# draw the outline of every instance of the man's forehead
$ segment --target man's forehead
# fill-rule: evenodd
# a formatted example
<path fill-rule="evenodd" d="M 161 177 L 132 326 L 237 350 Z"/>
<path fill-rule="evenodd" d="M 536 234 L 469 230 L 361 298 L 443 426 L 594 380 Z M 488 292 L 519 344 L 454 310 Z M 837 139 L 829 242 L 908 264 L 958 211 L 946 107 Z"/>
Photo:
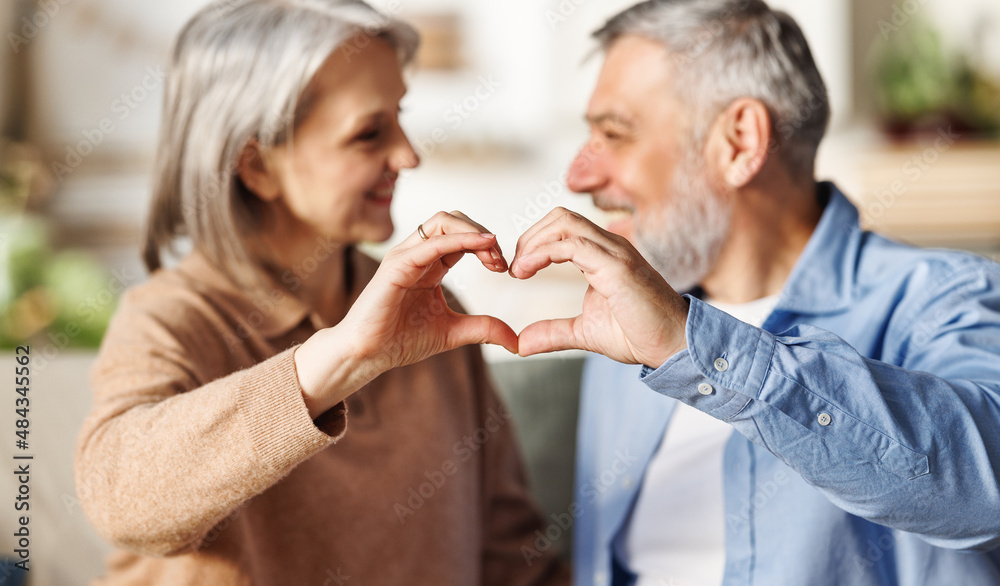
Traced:
<path fill-rule="evenodd" d="M 639 37 L 627 36 L 616 41 L 609 47 L 587 110 L 587 120 L 591 123 L 614 123 L 621 126 L 635 126 L 642 113 L 650 106 L 671 99 L 673 92 L 670 63 L 667 51 L 660 43 Z"/>

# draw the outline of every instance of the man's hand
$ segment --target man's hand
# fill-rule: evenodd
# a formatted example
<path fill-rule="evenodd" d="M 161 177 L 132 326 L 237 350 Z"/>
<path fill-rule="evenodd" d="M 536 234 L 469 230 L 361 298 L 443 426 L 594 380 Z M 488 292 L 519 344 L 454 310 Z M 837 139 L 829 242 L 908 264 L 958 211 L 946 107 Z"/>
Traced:
<path fill-rule="evenodd" d="M 523 356 L 568 349 L 580 349 L 600 353 L 620 362 L 646 365 L 656 369 L 673 355 L 686 348 L 685 330 L 688 308 L 688 302 L 675 292 L 626 239 L 603 230 L 582 216 L 562 208 L 556 208 L 521 236 L 509 273 L 515 278 L 528 279 L 552 263 L 571 262 L 582 271 L 589 284 L 584 300 L 582 313 L 575 318 L 539 321 L 528 326 L 519 334 L 518 353 Z"/>

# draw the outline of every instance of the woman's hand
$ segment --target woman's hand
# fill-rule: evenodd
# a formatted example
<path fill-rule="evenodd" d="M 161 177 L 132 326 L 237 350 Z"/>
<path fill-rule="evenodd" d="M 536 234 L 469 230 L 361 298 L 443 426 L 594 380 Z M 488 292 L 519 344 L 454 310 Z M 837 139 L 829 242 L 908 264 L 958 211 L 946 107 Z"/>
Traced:
<path fill-rule="evenodd" d="M 415 363 L 440 353 L 469 344 L 487 343 L 500 345 L 517 354 L 517 335 L 507 324 L 493 317 L 460 315 L 448 307 L 441 286 L 442 278 L 467 253 L 475 254 L 489 270 L 502 274 L 508 268 L 495 236 L 459 212 L 448 214 L 441 212 L 422 225 L 428 238 L 425 242 L 416 232 L 387 253 L 373 278 L 338 325 L 318 332 L 296 350 L 295 361 L 305 400 L 311 416 L 315 418 L 387 370 Z"/>

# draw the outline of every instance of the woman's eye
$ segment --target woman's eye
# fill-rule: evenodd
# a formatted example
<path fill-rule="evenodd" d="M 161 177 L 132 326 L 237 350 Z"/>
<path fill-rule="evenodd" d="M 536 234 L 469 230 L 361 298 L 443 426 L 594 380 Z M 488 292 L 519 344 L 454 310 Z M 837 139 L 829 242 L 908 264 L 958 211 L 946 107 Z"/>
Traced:
<path fill-rule="evenodd" d="M 356 136 L 356 140 L 363 142 L 370 142 L 376 140 L 380 135 L 380 129 L 372 129 L 363 132 Z"/>

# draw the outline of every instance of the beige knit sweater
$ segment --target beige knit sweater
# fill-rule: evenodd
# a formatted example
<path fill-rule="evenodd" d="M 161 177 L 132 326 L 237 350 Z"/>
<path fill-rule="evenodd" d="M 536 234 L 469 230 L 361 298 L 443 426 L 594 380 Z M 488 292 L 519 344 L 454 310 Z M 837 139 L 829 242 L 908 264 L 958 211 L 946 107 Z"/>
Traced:
<path fill-rule="evenodd" d="M 478 347 L 466 347 L 383 375 L 315 421 L 309 418 L 297 379 L 291 351 L 324 324 L 299 301 L 277 287 L 267 298 L 253 298 L 229 282 L 201 256 L 193 253 L 175 270 L 161 270 L 126 294 L 105 339 L 92 375 L 96 406 L 81 431 L 76 460 L 77 491 L 91 523 L 117 548 L 98 584 L 175 585 L 472 585 L 567 584 L 568 572 L 552 555 L 526 562 L 521 547 L 530 547 L 544 524 L 528 495 L 509 416 L 493 391 Z M 354 299 L 374 273 L 377 263 L 359 252 L 349 251 Z"/>

